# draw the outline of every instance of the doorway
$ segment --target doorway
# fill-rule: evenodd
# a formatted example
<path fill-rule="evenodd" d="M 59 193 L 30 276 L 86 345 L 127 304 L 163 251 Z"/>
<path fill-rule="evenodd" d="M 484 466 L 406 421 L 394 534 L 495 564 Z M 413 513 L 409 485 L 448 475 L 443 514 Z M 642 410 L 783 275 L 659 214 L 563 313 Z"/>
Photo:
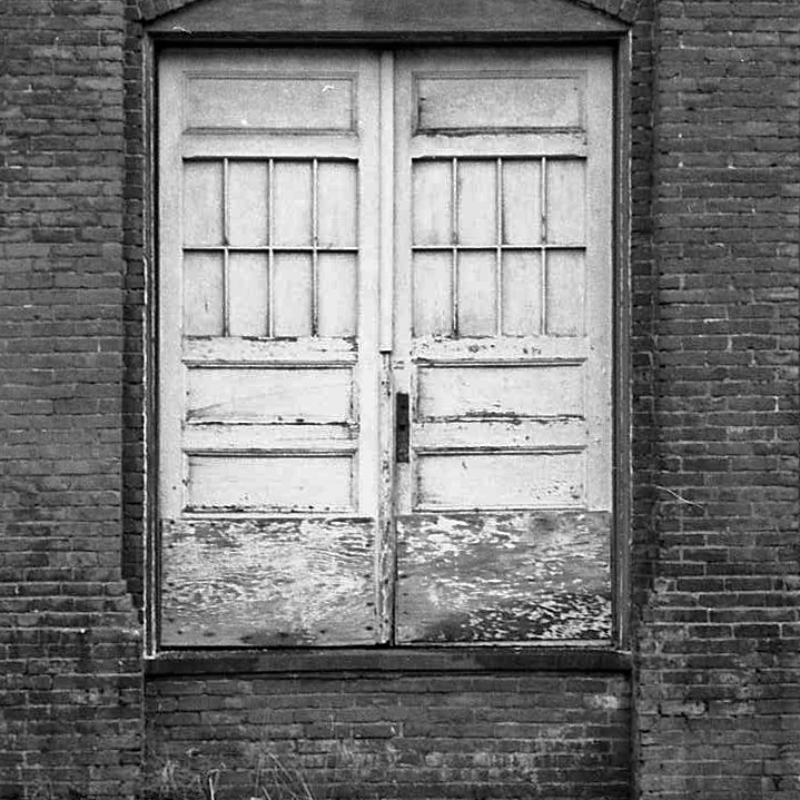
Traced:
<path fill-rule="evenodd" d="M 609 640 L 611 634 L 612 404 L 612 57 L 605 48 L 437 48 L 384 52 L 348 49 L 166 50 L 159 61 L 158 471 L 160 644 L 165 647 L 284 647 Z"/>

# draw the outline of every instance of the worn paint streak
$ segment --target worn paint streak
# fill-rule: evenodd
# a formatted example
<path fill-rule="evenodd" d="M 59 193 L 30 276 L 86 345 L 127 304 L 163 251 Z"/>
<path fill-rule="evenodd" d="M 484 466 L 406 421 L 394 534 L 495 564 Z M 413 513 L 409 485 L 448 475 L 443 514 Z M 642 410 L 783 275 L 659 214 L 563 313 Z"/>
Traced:
<path fill-rule="evenodd" d="M 326 366 L 332 368 L 350 366 L 356 361 L 357 341 L 353 338 L 343 337 L 331 338 L 285 337 L 278 339 L 267 339 L 255 337 L 204 337 L 187 337 L 183 339 L 182 361 L 187 365 L 208 368 L 246 368 L 279 367 L 320 369 Z"/>
<path fill-rule="evenodd" d="M 377 550 L 377 593 L 379 600 L 379 617 L 381 625 L 380 642 L 385 643 L 391 642 L 394 632 L 394 619 L 396 576 L 396 538 L 394 520 L 391 511 L 395 483 L 394 462 L 394 443 L 391 423 L 392 415 L 393 385 L 391 369 L 391 358 L 389 353 L 383 353 L 381 358 L 380 417 L 384 423 L 380 426 L 380 485 L 379 542 Z"/>
<path fill-rule="evenodd" d="M 436 642 L 455 641 L 498 642 L 541 640 L 608 639 L 611 633 L 610 574 L 610 514 L 606 512 L 530 512 L 494 514 L 483 513 L 419 514 L 398 519 L 398 630 L 400 642 Z"/>
<path fill-rule="evenodd" d="M 375 538 L 373 519 L 272 519 L 162 522 L 162 555 L 161 638 L 165 646 L 285 646 L 373 644 L 376 638 L 376 611 L 373 573 Z"/>
<path fill-rule="evenodd" d="M 473 337 L 462 339 L 454 339 L 432 336 L 417 336 L 414 342 L 414 360 L 421 365 L 452 367 L 479 365 L 484 366 L 576 366 L 586 361 L 589 354 L 589 340 L 585 337 L 552 337 L 532 336 L 510 337 Z"/>

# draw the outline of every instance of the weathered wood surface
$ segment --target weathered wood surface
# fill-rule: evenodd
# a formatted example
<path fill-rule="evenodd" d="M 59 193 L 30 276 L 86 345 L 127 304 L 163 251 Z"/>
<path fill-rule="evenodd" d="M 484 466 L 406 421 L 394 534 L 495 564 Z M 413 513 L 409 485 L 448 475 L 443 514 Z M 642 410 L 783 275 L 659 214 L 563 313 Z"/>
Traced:
<path fill-rule="evenodd" d="M 558 365 L 531 365 L 527 366 L 510 365 L 449 367 L 420 367 L 418 375 L 417 419 L 461 418 L 468 417 L 529 417 L 584 416 L 583 371 L 580 364 Z"/>
<path fill-rule="evenodd" d="M 237 423 L 279 422 L 299 424 L 306 423 L 347 423 L 353 421 L 352 395 L 352 373 L 350 369 L 330 368 L 291 368 L 265 367 L 261 369 L 241 368 L 195 367 L 188 370 L 186 406 L 186 418 L 189 423 Z"/>
<path fill-rule="evenodd" d="M 414 507 L 418 509 L 479 509 L 581 507 L 585 504 L 585 453 L 583 447 L 569 450 L 545 452 L 521 452 L 517 449 L 504 451 L 450 452 L 419 453 L 415 461 L 415 492 Z"/>
<path fill-rule="evenodd" d="M 590 353 L 590 343 L 586 337 L 547 337 L 537 336 L 515 337 L 500 337 L 477 339 L 456 339 L 428 336 L 414 338 L 414 360 L 421 365 L 448 365 L 459 366 L 467 364 L 484 365 L 563 365 L 576 364 L 586 360 Z"/>
<path fill-rule="evenodd" d="M 374 571 L 375 522 L 370 519 L 256 519 L 250 520 L 162 521 L 161 598 L 161 642 L 163 646 L 288 646 L 373 644 L 377 637 Z"/>
<path fill-rule="evenodd" d="M 440 421 L 425 421 L 414 428 L 414 441 L 416 452 L 429 452 L 437 450 L 451 451 L 460 449 L 481 450 L 525 448 L 556 449 L 583 447 L 586 435 L 586 421 L 579 417 L 553 417 L 539 418 L 509 417 L 503 418 L 456 419 Z"/>
<path fill-rule="evenodd" d="M 416 514 L 398 519 L 398 640 L 403 643 L 424 642 L 505 642 L 543 640 L 605 640 L 611 636 L 610 528 L 612 516 L 606 512 L 525 512 L 510 514 Z"/>
<path fill-rule="evenodd" d="M 312 76 L 304 74 L 255 76 L 228 72 L 219 74 L 208 70 L 200 74 L 188 74 L 184 119 L 187 129 L 232 129 L 298 131 L 351 130 L 354 123 L 355 78 L 348 77 Z"/>
<path fill-rule="evenodd" d="M 207 366 L 211 365 L 298 366 L 342 366 L 355 364 L 358 348 L 355 338 L 319 339 L 279 339 L 275 340 L 232 337 L 187 338 L 182 341 L 182 361 L 188 365 Z"/>
<path fill-rule="evenodd" d="M 519 132 L 543 128 L 582 128 L 584 114 L 583 99 L 585 88 L 579 76 L 556 76 L 544 77 L 488 75 L 484 72 L 473 76 L 455 77 L 419 77 L 415 82 L 417 101 L 416 130 L 420 132 L 463 131 L 512 131 Z"/>
<path fill-rule="evenodd" d="M 186 511 L 245 512 L 325 512 L 345 513 L 354 511 L 353 453 L 319 454 L 304 449 L 296 452 L 263 452 L 258 454 L 225 452 L 187 455 Z"/>

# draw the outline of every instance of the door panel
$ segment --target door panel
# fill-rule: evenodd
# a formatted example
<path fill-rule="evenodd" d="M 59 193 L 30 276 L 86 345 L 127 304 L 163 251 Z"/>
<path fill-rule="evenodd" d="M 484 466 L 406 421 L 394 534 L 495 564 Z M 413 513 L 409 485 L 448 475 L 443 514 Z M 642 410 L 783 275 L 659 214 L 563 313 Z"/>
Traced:
<path fill-rule="evenodd" d="M 205 55 L 202 69 L 187 72 L 183 111 L 186 131 L 222 130 L 238 134 L 244 131 L 296 132 L 301 131 L 352 131 L 356 120 L 355 99 L 356 78 L 352 73 L 340 75 L 324 70 L 323 74 L 311 72 L 305 65 L 292 74 L 280 74 L 280 65 L 273 61 L 274 67 L 264 59 L 252 68 L 242 59 L 236 65 L 232 61 L 233 55 L 224 55 L 229 65 L 217 73 L 206 71 L 209 60 Z M 285 55 L 284 64 L 299 53 Z"/>
<path fill-rule="evenodd" d="M 462 63 L 458 74 L 436 73 L 441 62 L 437 55 L 415 75 L 413 88 L 416 96 L 416 133 L 442 132 L 475 133 L 480 132 L 582 129 L 585 115 L 586 98 L 582 75 L 525 74 L 525 66 L 517 62 L 520 72 L 509 76 L 509 69 L 501 69 L 495 52 L 484 50 L 482 55 L 477 51 L 471 52 L 472 65 Z M 474 68 L 482 62 L 483 69 Z M 425 74 L 429 67 L 432 74 Z"/>
<path fill-rule="evenodd" d="M 374 643 L 377 639 L 374 554 L 378 506 L 376 469 L 378 372 L 377 342 L 377 230 L 372 218 L 378 203 L 377 164 L 377 66 L 375 58 L 355 52 L 245 51 L 166 52 L 160 62 L 161 133 L 160 148 L 160 392 L 161 644 L 169 646 L 275 644 L 294 645 Z"/>
<path fill-rule="evenodd" d="M 499 513 L 475 512 L 419 513 L 401 516 L 398 522 L 398 641 L 410 643 L 495 643 L 607 639 L 609 634 L 608 575 L 610 569 L 608 540 L 609 512 L 553 512 L 519 511 Z"/>
<path fill-rule="evenodd" d="M 377 636 L 374 591 L 375 520 L 308 518 L 165 520 L 162 529 L 162 609 L 161 636 L 164 643 L 189 647 L 330 646 L 346 644 L 373 644 Z"/>
<path fill-rule="evenodd" d="M 395 382 L 412 397 L 409 464 L 398 464 L 397 525 L 398 548 L 397 641 L 403 643 L 530 641 L 544 639 L 606 639 L 610 636 L 611 428 L 611 59 L 600 50 L 564 55 L 555 51 L 478 49 L 407 52 L 398 57 L 396 98 L 397 241 Z"/>

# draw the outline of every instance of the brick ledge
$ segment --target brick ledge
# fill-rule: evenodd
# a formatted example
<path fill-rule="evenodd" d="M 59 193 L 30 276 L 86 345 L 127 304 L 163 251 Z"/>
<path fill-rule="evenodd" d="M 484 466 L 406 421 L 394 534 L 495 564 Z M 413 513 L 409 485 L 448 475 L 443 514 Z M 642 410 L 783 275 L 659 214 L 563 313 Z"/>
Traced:
<path fill-rule="evenodd" d="M 294 650 L 248 652 L 232 650 L 188 651 L 170 651 L 145 660 L 144 669 L 147 677 L 244 673 L 384 673 L 389 672 L 412 673 L 450 672 L 457 673 L 554 671 L 561 672 L 631 672 L 632 660 L 630 652 L 604 647 L 571 646 L 493 647 L 448 646 L 444 647 L 425 647 Z"/>

